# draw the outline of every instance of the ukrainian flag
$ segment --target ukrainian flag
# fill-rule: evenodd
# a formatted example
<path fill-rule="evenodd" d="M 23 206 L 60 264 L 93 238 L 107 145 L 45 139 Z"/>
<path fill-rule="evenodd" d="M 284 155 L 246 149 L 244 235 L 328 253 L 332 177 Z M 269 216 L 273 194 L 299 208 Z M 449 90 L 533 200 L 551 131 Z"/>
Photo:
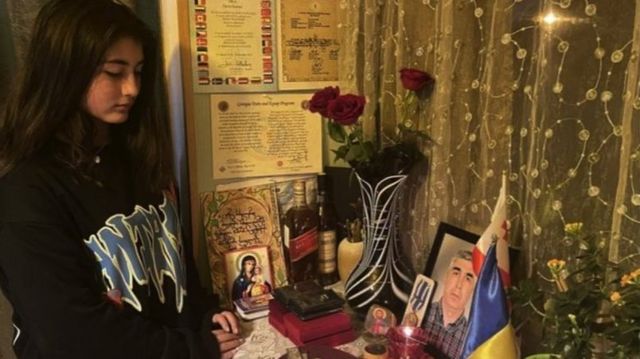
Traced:
<path fill-rule="evenodd" d="M 478 278 L 473 297 L 468 333 L 464 346 L 462 358 L 469 359 L 517 359 L 518 355 L 515 332 L 510 323 L 509 313 L 507 307 L 507 301 L 497 263 L 496 254 L 496 246 L 494 242 L 489 249 Z"/>

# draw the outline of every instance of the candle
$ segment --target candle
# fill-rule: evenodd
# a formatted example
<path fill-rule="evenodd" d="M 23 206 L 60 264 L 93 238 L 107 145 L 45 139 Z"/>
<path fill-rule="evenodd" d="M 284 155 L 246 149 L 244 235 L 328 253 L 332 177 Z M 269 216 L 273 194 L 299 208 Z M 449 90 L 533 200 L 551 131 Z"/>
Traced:
<path fill-rule="evenodd" d="M 363 353 L 363 359 L 389 359 L 387 348 L 382 344 L 370 344 L 365 347 Z"/>
<path fill-rule="evenodd" d="M 410 359 L 421 358 L 423 355 L 423 346 L 426 339 L 425 334 L 423 329 L 415 327 L 403 326 L 391 328 L 388 333 L 390 357 L 401 359 Z"/>

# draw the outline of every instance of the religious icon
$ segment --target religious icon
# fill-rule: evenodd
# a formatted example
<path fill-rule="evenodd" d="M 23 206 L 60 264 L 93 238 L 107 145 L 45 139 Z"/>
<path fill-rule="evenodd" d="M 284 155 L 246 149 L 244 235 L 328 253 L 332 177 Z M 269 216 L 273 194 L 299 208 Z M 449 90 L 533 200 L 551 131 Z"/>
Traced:
<path fill-rule="evenodd" d="M 364 326 L 367 332 L 375 336 L 381 336 L 385 335 L 390 328 L 396 325 L 396 319 L 394 314 L 388 309 L 384 307 L 377 305 L 372 305 L 369 310 L 366 316 Z"/>
<path fill-rule="evenodd" d="M 232 251 L 225 253 L 226 276 L 232 301 L 242 298 L 256 297 L 270 293 L 273 291 L 271 275 L 271 270 L 267 246 L 260 246 Z"/>

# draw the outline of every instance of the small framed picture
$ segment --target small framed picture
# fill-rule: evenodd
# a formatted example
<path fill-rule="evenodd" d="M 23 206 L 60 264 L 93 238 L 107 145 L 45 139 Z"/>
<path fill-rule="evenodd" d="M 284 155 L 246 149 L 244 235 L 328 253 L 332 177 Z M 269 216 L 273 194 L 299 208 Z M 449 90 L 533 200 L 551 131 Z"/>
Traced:
<path fill-rule="evenodd" d="M 435 282 L 430 278 L 422 274 L 418 274 L 414 282 L 413 288 L 407 304 L 401 324 L 405 326 L 418 327 L 422 324 L 424 317 L 435 287 Z"/>
<path fill-rule="evenodd" d="M 472 250 L 480 236 L 446 223 L 440 223 L 431 252 L 428 259 L 424 274 L 436 281 L 436 288 L 422 325 L 426 332 L 429 339 L 425 349 L 435 356 L 460 357 L 469 322 L 468 317 L 477 278 L 473 271 L 472 260 Z"/>
<path fill-rule="evenodd" d="M 367 314 L 365 318 L 364 327 L 367 333 L 374 336 L 384 336 L 390 328 L 396 326 L 396 318 L 394 314 L 388 309 L 382 306 L 374 304 L 369 309 Z"/>
<path fill-rule="evenodd" d="M 466 252 L 469 256 L 479 237 L 478 235 L 444 222 L 441 222 L 434 240 L 434 243 L 426 264 L 425 269 L 423 274 L 435 280 L 437 284 L 436 292 L 432 300 L 437 300 L 442 294 L 441 282 L 443 282 L 451 260 L 461 251 Z"/>
<path fill-rule="evenodd" d="M 268 249 L 268 246 L 258 246 L 226 252 L 224 255 L 227 287 L 233 301 L 243 298 L 258 297 L 272 292 L 273 288 L 272 284 L 273 282 Z"/>

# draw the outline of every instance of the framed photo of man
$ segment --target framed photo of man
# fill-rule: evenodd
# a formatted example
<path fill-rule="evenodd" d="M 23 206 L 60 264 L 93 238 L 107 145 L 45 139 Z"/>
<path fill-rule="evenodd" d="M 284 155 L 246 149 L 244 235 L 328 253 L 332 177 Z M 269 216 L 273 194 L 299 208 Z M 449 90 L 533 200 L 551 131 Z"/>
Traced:
<path fill-rule="evenodd" d="M 468 325 L 468 317 L 472 298 L 477 278 L 473 271 L 471 251 L 480 236 L 449 224 L 441 222 L 438 229 L 431 252 L 428 259 L 424 274 L 436 281 L 436 288 L 422 325 L 426 332 L 428 340 L 426 348 L 434 357 L 458 358 L 461 354 Z"/>

